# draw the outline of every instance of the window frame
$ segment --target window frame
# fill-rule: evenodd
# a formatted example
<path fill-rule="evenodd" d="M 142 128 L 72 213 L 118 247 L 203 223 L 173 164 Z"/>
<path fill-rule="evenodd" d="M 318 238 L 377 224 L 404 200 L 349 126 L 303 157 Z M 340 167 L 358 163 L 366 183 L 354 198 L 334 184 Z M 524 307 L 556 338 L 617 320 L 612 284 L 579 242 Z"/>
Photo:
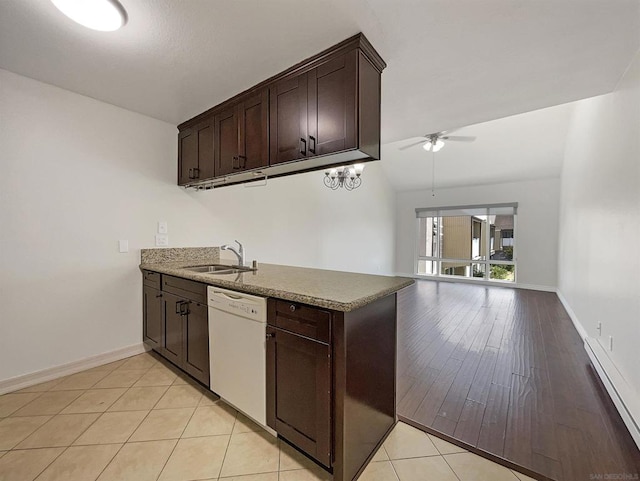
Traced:
<path fill-rule="evenodd" d="M 502 204 L 494 204 L 416 208 L 414 267 L 414 275 L 427 278 L 440 278 L 450 280 L 461 280 L 475 282 L 486 282 L 513 285 L 517 283 L 518 274 L 517 261 L 517 232 L 518 228 L 517 203 L 506 203 Z M 484 209 L 485 213 L 475 215 L 486 215 L 487 228 L 485 230 L 485 251 L 479 255 L 485 259 L 474 259 L 442 258 L 441 253 L 441 246 L 443 217 L 440 212 L 466 209 Z M 502 208 L 513 208 L 513 226 L 512 243 L 513 253 L 511 261 L 491 259 L 492 249 L 491 239 L 490 216 L 499 214 L 490 214 L 491 209 Z M 420 238 L 420 219 L 437 217 L 436 234 L 436 255 L 430 256 L 420 256 L 420 243 L 426 240 Z M 442 262 L 449 263 L 469 264 L 473 270 L 473 264 L 480 264 L 484 266 L 484 275 L 480 277 L 455 275 L 442 273 Z M 495 279 L 491 278 L 491 265 L 514 265 L 514 280 Z M 435 262 L 435 274 L 419 273 L 419 261 Z M 420 212 L 432 212 L 437 215 L 421 217 Z M 474 215 L 468 214 L 471 218 L 471 235 L 473 235 L 473 221 Z"/>

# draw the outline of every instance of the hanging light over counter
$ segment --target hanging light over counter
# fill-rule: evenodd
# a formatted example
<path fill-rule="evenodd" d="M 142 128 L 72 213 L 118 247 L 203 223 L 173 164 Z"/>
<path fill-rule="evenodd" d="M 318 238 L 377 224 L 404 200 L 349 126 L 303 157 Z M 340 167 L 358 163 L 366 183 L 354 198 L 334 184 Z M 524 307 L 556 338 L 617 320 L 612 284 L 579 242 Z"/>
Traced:
<path fill-rule="evenodd" d="M 359 163 L 353 165 L 336 167 L 325 171 L 324 185 L 334 190 L 340 188 L 344 188 L 349 191 L 356 189 L 361 185 L 362 181 L 361 175 L 364 169 L 364 164 Z"/>

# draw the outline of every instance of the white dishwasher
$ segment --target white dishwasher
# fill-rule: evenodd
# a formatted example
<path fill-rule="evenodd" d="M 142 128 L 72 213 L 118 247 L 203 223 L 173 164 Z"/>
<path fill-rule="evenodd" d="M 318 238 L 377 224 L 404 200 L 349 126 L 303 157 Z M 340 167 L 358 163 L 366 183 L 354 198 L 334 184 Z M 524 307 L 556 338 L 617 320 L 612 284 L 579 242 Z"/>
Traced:
<path fill-rule="evenodd" d="M 266 337 L 267 303 L 266 298 L 251 295 L 216 287 L 208 286 L 209 345 L 210 349 L 210 388 L 224 400 L 263 426 L 266 426 Z"/>

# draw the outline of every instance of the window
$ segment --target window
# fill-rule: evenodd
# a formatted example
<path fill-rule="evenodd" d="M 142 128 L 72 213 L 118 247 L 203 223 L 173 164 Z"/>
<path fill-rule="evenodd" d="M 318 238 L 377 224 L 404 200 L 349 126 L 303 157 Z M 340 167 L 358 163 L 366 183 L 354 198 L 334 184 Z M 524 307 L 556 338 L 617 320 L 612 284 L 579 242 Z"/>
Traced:
<path fill-rule="evenodd" d="M 516 264 L 514 252 L 515 244 L 515 229 L 517 204 L 501 204 L 497 205 L 415 209 L 418 225 L 418 246 L 416 260 L 416 274 L 421 275 L 474 278 L 495 281 L 515 282 Z"/>

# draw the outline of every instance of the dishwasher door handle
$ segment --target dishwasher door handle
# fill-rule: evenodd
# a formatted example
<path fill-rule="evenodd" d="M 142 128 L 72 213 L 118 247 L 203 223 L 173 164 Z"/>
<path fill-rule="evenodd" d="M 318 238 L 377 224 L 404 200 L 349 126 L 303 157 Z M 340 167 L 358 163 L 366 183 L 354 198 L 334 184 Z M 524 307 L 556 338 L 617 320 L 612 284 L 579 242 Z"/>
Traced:
<path fill-rule="evenodd" d="M 213 294 L 222 296 L 228 299 L 234 300 L 247 299 L 242 296 L 235 296 L 224 293 L 226 292 L 218 291 L 213 291 Z"/>

